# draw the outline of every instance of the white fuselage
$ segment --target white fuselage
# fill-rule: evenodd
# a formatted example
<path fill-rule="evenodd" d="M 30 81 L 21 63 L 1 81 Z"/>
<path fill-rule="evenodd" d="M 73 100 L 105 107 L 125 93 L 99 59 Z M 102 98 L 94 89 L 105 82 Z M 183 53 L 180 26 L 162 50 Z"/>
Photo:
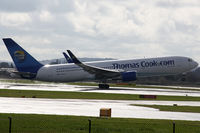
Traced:
<path fill-rule="evenodd" d="M 137 77 L 145 77 L 158 76 L 173 75 L 183 73 L 191 70 L 197 67 L 199 63 L 197 63 L 190 58 L 177 56 L 173 56 L 171 57 L 149 58 L 140 59 L 124 60 L 99 61 L 97 62 L 88 62 L 84 64 L 86 64 L 107 69 L 117 69 L 127 71 L 136 71 L 137 73 Z M 95 76 L 85 71 L 80 67 L 73 63 L 72 63 L 67 64 L 51 65 L 46 65 L 40 68 L 37 74 L 36 79 L 46 81 L 63 82 L 67 82 L 78 81 L 95 79 Z"/>

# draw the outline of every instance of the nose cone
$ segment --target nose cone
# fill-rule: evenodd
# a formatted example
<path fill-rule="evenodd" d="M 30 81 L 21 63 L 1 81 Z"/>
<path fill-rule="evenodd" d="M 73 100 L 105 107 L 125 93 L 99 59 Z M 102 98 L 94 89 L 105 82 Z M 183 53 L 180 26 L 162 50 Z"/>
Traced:
<path fill-rule="evenodd" d="M 192 59 L 190 58 L 186 59 L 188 60 L 189 64 L 190 67 L 188 68 L 192 69 L 196 68 L 198 65 L 198 63 Z"/>

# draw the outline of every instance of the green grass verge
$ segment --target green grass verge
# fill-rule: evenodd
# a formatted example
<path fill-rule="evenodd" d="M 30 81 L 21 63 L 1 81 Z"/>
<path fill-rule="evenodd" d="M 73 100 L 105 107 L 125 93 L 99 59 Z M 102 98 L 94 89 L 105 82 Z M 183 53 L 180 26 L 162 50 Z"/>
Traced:
<path fill-rule="evenodd" d="M 3 133 L 7 133 L 8 131 L 8 123 L 9 125 L 8 117 L 12 117 L 12 132 L 17 133 L 15 132 L 22 133 L 88 133 L 88 119 L 90 119 L 92 123 L 91 132 L 94 133 L 172 133 L 172 121 L 170 120 L 164 120 L 136 119 L 114 118 L 105 119 L 105 118 L 86 117 L 72 116 L 45 115 L 22 114 L 0 114 L 0 132 Z M 176 132 L 179 133 L 199 133 L 200 129 L 200 122 L 194 121 L 174 121 L 176 124 Z"/>
<path fill-rule="evenodd" d="M 192 106 L 175 106 L 161 105 L 146 105 L 134 104 L 130 104 L 136 106 L 148 107 L 158 109 L 161 111 L 166 111 L 181 112 L 189 112 L 200 113 L 200 107 Z"/>
<path fill-rule="evenodd" d="M 200 97 L 181 96 L 157 96 L 157 98 L 155 99 L 153 99 L 139 98 L 139 95 L 129 94 L 120 94 L 102 93 L 83 92 L 69 92 L 51 91 L 45 91 L 27 90 L 14 90 L 4 89 L 0 89 L 0 97 L 23 97 L 30 98 L 34 97 L 39 98 L 46 98 L 65 99 L 95 99 L 114 100 L 154 100 L 173 101 L 200 101 Z"/>

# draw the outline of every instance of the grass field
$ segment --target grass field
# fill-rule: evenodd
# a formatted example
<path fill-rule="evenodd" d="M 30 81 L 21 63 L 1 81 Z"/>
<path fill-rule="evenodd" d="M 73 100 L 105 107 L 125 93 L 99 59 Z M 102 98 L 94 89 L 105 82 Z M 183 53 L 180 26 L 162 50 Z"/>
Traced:
<path fill-rule="evenodd" d="M 15 133 L 88 133 L 88 119 L 90 119 L 92 123 L 91 133 L 95 133 L 172 133 L 172 121 L 170 120 L 160 120 L 138 119 L 133 119 L 111 118 L 104 118 L 86 117 L 72 116 L 40 115 L 36 115 L 16 114 L 0 114 L 0 132 L 3 133 L 7 133 L 8 131 L 8 123 L 9 125 L 8 117 L 12 117 L 12 131 Z M 176 132 L 179 133 L 199 133 L 200 131 L 200 122 L 190 121 L 174 121 L 176 124 Z"/>
<path fill-rule="evenodd" d="M 0 97 L 23 97 L 30 98 L 34 97 L 39 98 L 47 98 L 66 99 L 95 99 L 114 100 L 154 100 L 173 101 L 200 101 L 200 97 L 181 96 L 157 96 L 157 98 L 155 99 L 149 99 L 139 98 L 139 95 L 129 94 L 119 94 L 101 93 L 82 92 L 69 92 L 51 91 L 44 91 L 26 90 L 16 90 L 0 89 Z"/>
<path fill-rule="evenodd" d="M 174 106 L 160 105 L 146 105 L 134 104 L 132 105 L 137 106 L 148 107 L 158 109 L 161 111 L 166 111 L 181 112 L 189 112 L 200 113 L 200 107 L 194 106 Z"/>

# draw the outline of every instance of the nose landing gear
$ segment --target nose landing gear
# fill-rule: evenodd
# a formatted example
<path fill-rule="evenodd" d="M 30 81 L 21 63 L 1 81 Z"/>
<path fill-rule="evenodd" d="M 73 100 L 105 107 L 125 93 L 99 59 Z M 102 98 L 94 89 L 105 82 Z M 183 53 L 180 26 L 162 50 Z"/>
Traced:
<path fill-rule="evenodd" d="M 99 84 L 99 89 L 109 89 L 109 85 L 107 84 Z"/>

